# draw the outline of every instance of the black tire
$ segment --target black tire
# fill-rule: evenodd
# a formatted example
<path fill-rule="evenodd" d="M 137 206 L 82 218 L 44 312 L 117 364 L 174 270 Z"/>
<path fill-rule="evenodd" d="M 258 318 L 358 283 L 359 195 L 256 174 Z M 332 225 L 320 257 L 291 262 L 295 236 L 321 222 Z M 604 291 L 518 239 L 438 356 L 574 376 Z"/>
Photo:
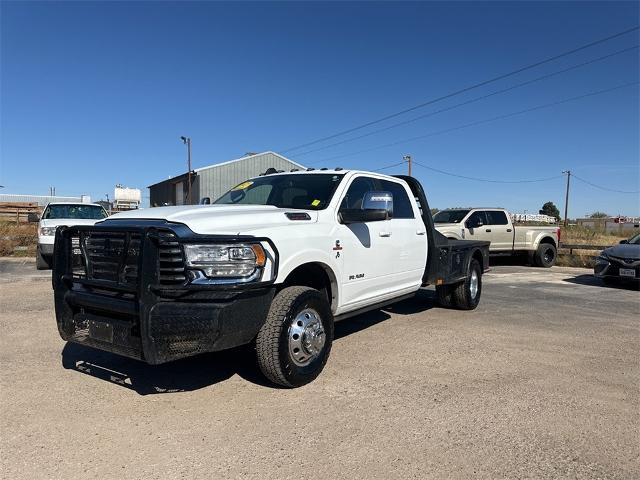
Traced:
<path fill-rule="evenodd" d="M 453 291 L 453 287 L 450 285 L 437 285 L 436 288 L 436 292 L 437 300 L 440 306 L 444 308 L 450 308 L 454 306 Z"/>
<path fill-rule="evenodd" d="M 46 270 L 51 269 L 51 267 L 49 263 L 44 257 L 41 252 L 39 248 L 37 248 L 36 251 L 36 266 L 37 270 Z"/>
<path fill-rule="evenodd" d="M 302 386 L 314 380 L 322 371 L 329 357 L 334 333 L 333 316 L 325 294 L 312 288 L 300 286 L 291 286 L 283 289 L 274 297 L 266 320 L 259 332 L 256 339 L 256 349 L 259 366 L 264 375 L 274 383 L 290 388 Z M 293 322 L 305 311 L 309 309 L 316 313 L 324 331 L 324 343 L 315 356 L 309 355 L 312 359 L 309 363 L 297 362 L 290 348 L 290 331 L 296 327 Z"/>
<path fill-rule="evenodd" d="M 482 269 L 479 262 L 473 258 L 470 263 L 468 276 L 464 281 L 457 284 L 453 291 L 453 297 L 455 305 L 458 309 L 465 310 L 473 310 L 478 306 L 482 291 Z M 474 276 L 477 280 L 477 287 L 475 290 L 475 296 L 472 286 L 475 281 Z"/>
<path fill-rule="evenodd" d="M 549 243 L 540 243 L 534 255 L 534 261 L 535 265 L 539 267 L 548 268 L 552 267 L 555 263 L 557 256 L 557 249 L 553 244 Z"/>

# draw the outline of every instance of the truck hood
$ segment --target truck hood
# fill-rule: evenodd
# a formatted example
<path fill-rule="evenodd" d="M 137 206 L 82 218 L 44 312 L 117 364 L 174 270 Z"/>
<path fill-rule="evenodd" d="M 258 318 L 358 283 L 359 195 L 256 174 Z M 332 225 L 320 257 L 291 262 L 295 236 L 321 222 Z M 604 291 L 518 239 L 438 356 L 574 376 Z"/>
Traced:
<path fill-rule="evenodd" d="M 316 222 L 318 218 L 318 211 L 276 208 L 275 206 L 249 205 L 190 205 L 189 206 L 157 207 L 147 209 L 133 210 L 116 214 L 101 222 L 109 222 L 113 220 L 136 219 L 142 220 L 149 219 L 156 219 L 185 224 L 196 233 L 205 234 L 242 234 L 256 229 Z M 290 221 L 284 213 L 295 211 L 308 213 L 311 219 L 306 221 Z"/>
<path fill-rule="evenodd" d="M 63 226 L 86 225 L 93 225 L 100 220 L 88 219 L 81 219 L 61 218 L 58 219 L 41 219 L 39 223 L 41 227 L 58 227 Z"/>

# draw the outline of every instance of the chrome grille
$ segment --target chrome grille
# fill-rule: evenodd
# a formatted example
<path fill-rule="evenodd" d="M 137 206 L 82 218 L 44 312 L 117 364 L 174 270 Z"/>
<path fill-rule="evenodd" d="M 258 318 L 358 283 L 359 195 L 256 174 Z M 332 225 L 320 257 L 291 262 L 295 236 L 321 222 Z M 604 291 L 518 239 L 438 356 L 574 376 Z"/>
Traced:
<path fill-rule="evenodd" d="M 170 232 L 160 232 L 158 235 L 158 257 L 159 279 L 160 284 L 167 285 L 181 285 L 186 283 L 185 262 L 184 264 L 183 250 L 179 242 L 176 241 L 176 235 Z"/>

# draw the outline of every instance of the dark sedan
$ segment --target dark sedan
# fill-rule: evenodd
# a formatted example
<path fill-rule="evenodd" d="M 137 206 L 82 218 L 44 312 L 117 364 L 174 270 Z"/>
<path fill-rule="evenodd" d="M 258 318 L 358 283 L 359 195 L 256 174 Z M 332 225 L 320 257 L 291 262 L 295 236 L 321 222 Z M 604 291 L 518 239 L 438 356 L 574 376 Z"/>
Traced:
<path fill-rule="evenodd" d="M 630 239 L 621 241 L 620 244 L 607 248 L 600 253 L 596 260 L 594 271 L 595 276 L 600 278 L 606 283 L 614 283 L 624 280 L 640 282 L 640 233 Z"/>

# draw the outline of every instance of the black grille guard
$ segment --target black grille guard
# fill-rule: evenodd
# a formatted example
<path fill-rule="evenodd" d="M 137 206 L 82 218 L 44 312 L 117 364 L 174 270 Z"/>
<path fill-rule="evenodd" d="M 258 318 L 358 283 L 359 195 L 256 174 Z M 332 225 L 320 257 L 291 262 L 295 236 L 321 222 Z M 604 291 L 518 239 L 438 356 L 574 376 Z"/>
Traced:
<path fill-rule="evenodd" d="M 267 313 L 274 291 L 273 284 L 277 276 L 278 252 L 271 240 L 262 237 L 196 234 L 184 225 L 162 221 L 130 221 L 110 220 L 91 226 L 60 227 L 56 233 L 52 281 L 54 289 L 57 326 L 62 339 L 157 364 L 199 353 L 233 347 L 249 342 L 256 334 Z M 179 267 L 165 267 L 163 273 L 160 257 L 168 242 L 172 256 L 186 243 L 266 242 L 274 254 L 272 280 L 240 284 L 189 284 L 186 277 L 175 280 Z M 104 247 L 106 260 L 99 278 L 92 278 L 85 265 L 72 264 L 74 251 L 77 258 L 85 254 L 81 239 L 92 234 L 99 238 L 119 238 L 114 248 Z M 129 251 L 123 247 L 132 236 L 140 240 L 135 262 L 127 257 Z M 169 280 L 176 283 L 163 284 L 163 275 L 169 275 Z"/>
<path fill-rule="evenodd" d="M 221 235 L 197 234 L 183 224 L 158 220 L 140 220 L 136 221 L 112 219 L 90 226 L 59 227 L 56 232 L 52 281 L 54 289 L 61 282 L 69 284 L 74 283 L 88 287 L 99 288 L 142 295 L 144 290 L 156 292 L 157 294 L 209 290 L 240 290 L 264 287 L 274 283 L 278 273 L 279 252 L 270 238 L 245 235 Z M 216 243 L 267 242 L 274 254 L 271 279 L 266 281 L 231 284 L 190 284 L 185 277 L 183 282 L 163 282 L 163 267 L 159 264 L 162 252 L 163 244 L 177 244 L 181 247 L 184 243 Z M 80 248 L 85 255 L 84 247 L 72 246 L 72 238 L 87 235 L 92 233 L 124 233 L 130 235 L 137 234 L 141 237 L 137 268 L 137 278 L 135 284 L 91 278 L 75 275 L 71 261 L 73 254 L 73 248 Z M 122 259 L 118 266 L 120 274 L 125 265 Z"/>

